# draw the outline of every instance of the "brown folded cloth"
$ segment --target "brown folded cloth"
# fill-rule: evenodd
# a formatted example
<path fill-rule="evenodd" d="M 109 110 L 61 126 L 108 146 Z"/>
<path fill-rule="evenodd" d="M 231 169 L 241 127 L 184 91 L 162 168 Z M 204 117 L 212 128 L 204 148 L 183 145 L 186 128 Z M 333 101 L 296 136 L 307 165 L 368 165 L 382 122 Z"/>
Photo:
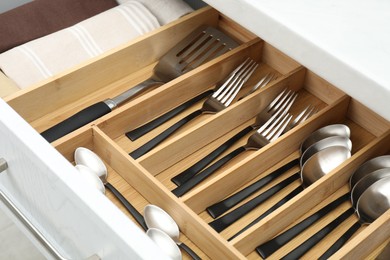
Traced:
<path fill-rule="evenodd" d="M 73 25 L 88 18 L 118 5 L 117 0 L 35 0 L 31 2 L 1 14 L 0 15 L 0 53 L 17 46 L 32 40 L 49 34 Z"/>

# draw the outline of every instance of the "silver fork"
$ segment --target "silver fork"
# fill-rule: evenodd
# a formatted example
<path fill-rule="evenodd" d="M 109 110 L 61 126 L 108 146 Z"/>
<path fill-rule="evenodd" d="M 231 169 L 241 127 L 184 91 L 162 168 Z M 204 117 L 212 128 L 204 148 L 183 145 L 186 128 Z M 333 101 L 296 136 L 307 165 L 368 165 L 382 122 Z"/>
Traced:
<path fill-rule="evenodd" d="M 291 120 L 292 116 L 288 113 L 284 113 L 283 110 L 279 110 L 264 124 L 252 135 L 249 138 L 246 144 L 236 149 L 213 164 L 189 180 L 173 190 L 172 191 L 175 195 L 179 197 L 183 195 L 205 179 L 210 176 L 216 171 L 228 162 L 243 152 L 247 150 L 257 150 L 276 140 L 283 132 L 286 127 Z"/>
<path fill-rule="evenodd" d="M 204 157 L 196 163 L 171 179 L 178 187 L 193 177 L 202 170 L 220 155 L 224 152 L 235 143 L 249 133 L 263 124 L 274 115 L 277 111 L 281 110 L 286 114 L 294 102 L 297 96 L 297 94 L 291 91 L 285 89 L 264 109 L 258 114 L 256 118 L 255 123 L 245 128 L 225 142 L 213 151 Z"/>
<path fill-rule="evenodd" d="M 271 80 L 275 80 L 277 78 L 274 73 L 269 73 L 264 76 L 264 77 L 259 80 L 257 84 L 252 87 L 252 89 L 238 99 L 240 100 L 251 94 L 257 90 L 262 88 L 266 86 Z"/>
<path fill-rule="evenodd" d="M 246 60 L 230 73 L 228 77 L 220 87 L 204 102 L 202 108 L 195 111 L 185 117 L 140 147 L 129 154 L 132 158 L 136 159 L 147 153 L 183 126 L 201 114 L 208 113 L 214 114 L 224 109 L 230 105 L 242 87 L 247 81 L 259 65 L 249 57 Z"/>
<path fill-rule="evenodd" d="M 299 160 L 297 159 L 284 165 L 271 173 L 248 186 L 231 195 L 220 201 L 211 205 L 206 208 L 207 212 L 214 218 L 216 218 L 220 216 L 251 195 L 269 183 L 274 180 L 288 170 L 295 166 L 299 164 Z M 300 124 L 304 122 L 312 115 L 318 111 L 313 106 L 309 105 L 296 116 L 294 120 L 290 121 L 290 122 L 283 132 L 285 132 Z M 268 192 L 269 196 L 273 193 Z M 279 188 L 283 186 L 279 186 Z"/>

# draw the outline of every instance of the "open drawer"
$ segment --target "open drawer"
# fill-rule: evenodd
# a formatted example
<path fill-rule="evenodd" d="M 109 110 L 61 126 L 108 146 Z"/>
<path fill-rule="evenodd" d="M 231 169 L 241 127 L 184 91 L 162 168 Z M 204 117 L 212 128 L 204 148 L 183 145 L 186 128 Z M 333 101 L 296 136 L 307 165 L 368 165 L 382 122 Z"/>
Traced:
<path fill-rule="evenodd" d="M 109 170 L 109 180 L 141 213 L 146 204 L 155 204 L 167 211 L 180 226 L 182 240 L 204 259 L 259 259 L 255 248 L 310 214 L 341 194 L 349 191 L 348 178 L 365 161 L 376 156 L 390 153 L 386 145 L 390 140 L 390 123 L 374 113 L 278 50 L 211 8 L 206 7 L 144 36 L 132 42 L 36 87 L 21 91 L 6 99 L 9 105 L 39 132 L 43 131 L 89 105 L 116 95 L 148 78 L 159 58 L 193 29 L 205 24 L 215 26 L 239 42 L 239 46 L 185 74 L 132 100 L 110 113 L 53 142 L 53 146 L 70 162 L 74 162 L 74 152 L 77 147 L 85 147 L 91 149 L 103 159 Z M 342 123 L 350 127 L 353 146 L 351 158 L 295 196 L 288 202 L 230 241 L 228 239 L 301 184 L 299 179 L 219 233 L 208 225 L 213 219 L 206 213 L 206 208 L 267 175 L 282 165 L 299 157 L 299 145 L 311 133 L 324 125 Z M 244 151 L 195 187 L 182 195 L 176 196 L 171 192 L 177 186 L 170 180 L 236 134 L 254 124 L 256 116 L 286 87 L 299 94 L 290 111 L 294 117 L 309 105 L 314 106 L 317 112 L 301 124 L 296 126 L 274 141 L 259 149 Z M 232 105 L 214 114 L 202 114 L 144 155 L 134 158 L 129 154 L 188 114 L 200 108 L 205 99 L 201 100 L 182 113 L 135 141 L 131 141 L 125 134 L 182 104 L 201 93 L 215 88 L 247 57 L 252 58 L 260 65 L 240 93 L 245 93 L 266 74 L 272 73 L 278 77 L 261 89 L 241 99 L 237 97 Z M 362 258 L 376 256 L 389 239 L 390 227 L 390 210 L 372 223 L 362 228 L 334 257 Z M 280 258 L 338 216 L 342 210 L 351 206 L 347 200 L 342 206 L 272 255 L 274 259 Z M 309 259 L 318 258 L 358 217 L 353 216 L 303 257 Z M 238 207 L 276 183 L 291 176 L 298 166 L 267 185 L 236 206 Z M 216 160 L 245 144 L 252 131 L 248 131 Z M 118 206 L 133 220 L 112 194 L 107 191 L 107 197 Z"/>

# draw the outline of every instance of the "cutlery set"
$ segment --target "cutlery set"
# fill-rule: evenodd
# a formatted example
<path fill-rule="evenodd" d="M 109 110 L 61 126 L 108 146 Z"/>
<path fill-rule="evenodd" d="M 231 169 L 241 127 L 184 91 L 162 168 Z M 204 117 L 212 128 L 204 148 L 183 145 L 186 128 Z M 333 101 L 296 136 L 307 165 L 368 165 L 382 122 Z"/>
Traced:
<path fill-rule="evenodd" d="M 108 173 L 107 169 L 102 159 L 92 151 L 83 147 L 79 147 L 75 150 L 74 155 L 75 167 L 80 173 L 81 178 L 86 184 L 96 188 L 101 192 L 105 194 L 105 187 L 112 192 L 115 197 L 119 200 L 126 209 L 133 217 L 141 227 L 145 230 L 147 235 L 173 259 L 176 260 L 182 259 L 182 256 L 178 247 L 182 248 L 193 260 L 199 260 L 200 258 L 192 249 L 182 242 L 179 241 L 179 237 L 180 233 L 179 228 L 176 223 L 170 215 L 158 206 L 149 204 L 144 209 L 144 216 L 112 185 L 107 181 Z"/>
<path fill-rule="evenodd" d="M 344 221 L 355 213 L 359 219 L 345 231 L 318 259 L 327 259 L 340 249 L 353 235 L 363 225 L 369 224 L 386 212 L 390 207 L 390 179 L 389 156 L 385 155 L 371 159 L 358 167 L 358 169 L 350 176 L 350 192 L 341 196 L 311 215 L 272 239 L 257 247 L 256 250 L 263 258 L 267 258 L 296 236 L 315 223 L 338 208 L 342 204 L 350 199 L 352 207 L 348 208 L 336 218 L 314 234 L 308 238 L 297 247 L 282 258 L 285 259 L 297 259 L 302 256 L 344 222 Z"/>

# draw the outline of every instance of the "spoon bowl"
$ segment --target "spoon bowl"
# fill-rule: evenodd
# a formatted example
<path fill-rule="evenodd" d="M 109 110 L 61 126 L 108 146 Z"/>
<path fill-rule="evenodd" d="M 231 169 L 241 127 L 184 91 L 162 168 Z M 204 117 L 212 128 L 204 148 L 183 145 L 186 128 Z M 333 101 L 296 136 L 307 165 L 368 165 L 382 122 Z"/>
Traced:
<path fill-rule="evenodd" d="M 344 146 L 331 146 L 320 151 L 315 154 L 306 161 L 301 170 L 301 176 L 302 184 L 307 187 L 331 171 L 346 160 L 351 157 L 351 153 L 349 149 Z"/>
<path fill-rule="evenodd" d="M 341 136 L 349 138 L 350 136 L 350 131 L 349 127 L 343 124 L 331 124 L 333 125 L 328 125 L 317 130 L 311 133 L 302 143 L 300 148 L 301 152 L 304 152 L 309 147 L 320 140 L 333 136 Z"/>
<path fill-rule="evenodd" d="M 187 252 L 192 258 L 197 260 L 201 258 L 189 247 L 179 240 L 180 232 L 179 228 L 177 224 L 171 216 L 165 211 L 159 207 L 155 205 L 150 204 L 144 207 L 144 217 L 147 228 L 153 228 L 158 229 L 169 235 L 172 240 L 181 248 Z"/>
<path fill-rule="evenodd" d="M 359 217 L 361 223 L 366 223 L 368 224 L 373 222 L 389 209 L 390 209 L 390 177 L 385 177 L 373 183 L 370 187 L 365 190 L 358 200 L 357 205 L 357 213 Z"/>
<path fill-rule="evenodd" d="M 86 166 L 94 171 L 102 181 L 105 185 L 107 182 L 108 172 L 106 167 L 103 161 L 97 154 L 86 148 L 82 147 L 78 147 L 75 151 L 74 154 L 74 158 L 76 165 L 82 165 Z"/>
<path fill-rule="evenodd" d="M 146 224 L 149 228 L 156 228 L 161 230 L 167 234 L 176 242 L 180 242 L 179 239 L 180 232 L 178 226 L 171 216 L 166 212 L 158 206 L 149 204 L 149 205 L 145 206 L 144 211 L 144 216 Z"/>
<path fill-rule="evenodd" d="M 351 191 L 351 201 L 354 208 L 357 208 L 357 202 L 361 195 L 373 184 L 379 180 L 388 177 L 390 177 L 390 168 L 388 167 L 389 168 L 385 168 L 374 171 L 370 173 L 369 173 L 358 181 L 354 186 Z"/>
<path fill-rule="evenodd" d="M 362 164 L 352 175 L 350 179 L 350 188 L 352 189 L 359 180 L 369 173 L 380 169 L 390 167 L 390 155 L 384 155 L 382 156 L 376 157 Z"/>
<path fill-rule="evenodd" d="M 97 189 L 102 193 L 105 194 L 105 189 L 104 185 L 100 179 L 93 170 L 88 167 L 84 165 L 79 164 L 74 167 L 80 172 L 80 175 L 86 183 L 90 184 Z"/>
<path fill-rule="evenodd" d="M 300 160 L 300 162 L 301 168 L 307 160 L 312 156 L 318 152 L 329 147 L 334 146 L 343 146 L 347 148 L 351 151 L 352 149 L 352 144 L 351 140 L 347 137 L 343 136 L 332 136 L 320 140 L 308 147 L 302 154 Z"/>
<path fill-rule="evenodd" d="M 181 260 L 182 256 L 180 250 L 177 245 L 169 235 L 162 231 L 158 229 L 154 228 L 149 228 L 146 233 L 148 237 L 158 245 L 172 260 Z"/>

